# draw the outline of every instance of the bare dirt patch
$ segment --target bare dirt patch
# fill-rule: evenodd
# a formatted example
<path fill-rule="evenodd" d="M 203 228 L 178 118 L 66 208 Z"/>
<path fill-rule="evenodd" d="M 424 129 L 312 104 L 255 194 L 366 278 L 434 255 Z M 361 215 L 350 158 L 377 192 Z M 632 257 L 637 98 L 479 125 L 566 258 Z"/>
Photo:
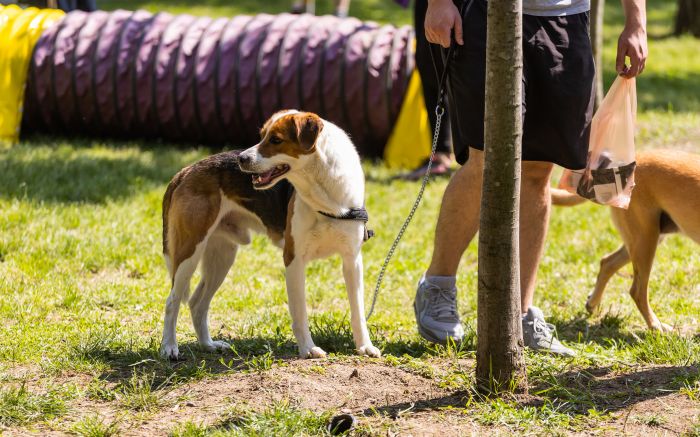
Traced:
<path fill-rule="evenodd" d="M 242 373 L 184 385 L 171 392 L 168 397 L 179 400 L 167 411 L 160 413 L 128 430 L 131 435 L 149 435 L 165 433 L 176 423 L 194 419 L 205 424 L 215 424 L 224 411 L 233 405 L 262 410 L 282 401 L 287 401 L 293 406 L 318 412 L 329 411 L 348 411 L 356 413 L 375 408 L 426 401 L 447 395 L 448 391 L 437 387 L 434 381 L 399 368 L 368 360 L 358 360 L 354 362 L 330 362 L 303 360 L 293 360 L 264 372 Z"/>
<path fill-rule="evenodd" d="M 562 386 L 572 390 L 586 387 L 591 404 L 573 405 L 569 400 L 550 395 L 521 395 L 506 399 L 514 411 L 554 402 L 573 415 L 587 416 L 587 407 L 608 415 L 602 419 L 591 419 L 590 425 L 558 430 L 543 422 L 496 420 L 488 424 L 479 416 L 490 409 L 488 400 L 478 405 L 466 406 L 468 393 L 439 387 L 438 378 L 425 377 L 422 372 L 389 365 L 384 361 L 355 358 L 342 358 L 338 360 L 293 360 L 278 362 L 271 369 L 259 372 L 233 372 L 190 382 L 158 391 L 159 407 L 153 411 L 135 412 L 127 410 L 116 401 L 102 402 L 83 397 L 70 402 L 68 415 L 48 423 L 25 429 L 6 430 L 8 435 L 38 434 L 57 435 L 67 433 L 75 423 L 87 417 L 98 416 L 106 423 L 118 422 L 120 435 L 141 436 L 167 435 L 180 424 L 188 421 L 207 426 L 217 426 L 233 407 L 261 412 L 280 402 L 287 402 L 291 407 L 320 413 L 351 412 L 365 427 L 378 435 L 446 436 L 459 435 L 504 435 L 518 433 L 562 432 L 572 435 L 681 435 L 700 421 L 700 403 L 679 391 L 679 377 L 699 372 L 698 366 L 650 366 L 634 368 L 624 372 L 601 368 L 584 369 L 561 374 L 558 378 Z M 444 374 L 457 365 L 468 370 L 474 365 L 471 360 L 430 359 L 424 361 L 437 374 Z M 72 376 L 66 380 L 79 384 L 84 381 Z M 533 394 L 544 387 L 536 384 L 530 389 Z"/>

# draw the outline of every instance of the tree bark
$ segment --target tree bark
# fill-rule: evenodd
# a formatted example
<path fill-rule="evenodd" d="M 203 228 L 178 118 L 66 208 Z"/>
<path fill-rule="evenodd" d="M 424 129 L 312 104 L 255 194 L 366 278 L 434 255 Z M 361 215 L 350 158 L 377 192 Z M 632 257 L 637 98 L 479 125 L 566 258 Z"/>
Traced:
<path fill-rule="evenodd" d="M 604 10 L 605 0 L 591 0 L 591 7 L 590 33 L 592 48 L 596 70 L 595 84 L 596 88 L 596 93 L 594 109 L 598 108 L 603 99 L 604 95 L 603 69 L 602 65 L 603 37 Z"/>
<path fill-rule="evenodd" d="M 522 0 L 488 1 L 485 122 L 485 164 L 480 219 L 478 281 L 477 358 L 476 374 L 477 385 L 480 390 L 490 392 L 509 390 L 527 391 L 527 386 L 523 348 L 520 300 L 519 257 L 519 205 L 522 123 Z"/>
<path fill-rule="evenodd" d="M 700 0 L 678 0 L 678 10 L 676 18 L 674 33 L 677 36 L 687 32 L 692 34 L 694 36 L 700 38 Z"/>

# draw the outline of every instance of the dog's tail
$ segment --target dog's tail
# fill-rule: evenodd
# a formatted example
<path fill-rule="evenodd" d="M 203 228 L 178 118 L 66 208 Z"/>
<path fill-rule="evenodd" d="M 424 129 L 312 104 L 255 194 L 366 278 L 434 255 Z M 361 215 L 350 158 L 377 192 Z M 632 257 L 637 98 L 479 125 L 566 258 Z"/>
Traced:
<path fill-rule="evenodd" d="M 184 168 L 183 170 L 177 173 L 169 183 L 163 198 L 162 207 L 163 233 L 162 237 L 163 253 L 167 258 L 169 256 L 168 241 L 168 218 L 172 200 L 172 197 L 175 190 L 180 184 L 185 174 Z"/>
<path fill-rule="evenodd" d="M 574 206 L 585 202 L 586 199 L 576 194 L 571 193 L 563 189 L 551 187 L 550 190 L 550 194 L 553 205 L 558 206 Z"/>

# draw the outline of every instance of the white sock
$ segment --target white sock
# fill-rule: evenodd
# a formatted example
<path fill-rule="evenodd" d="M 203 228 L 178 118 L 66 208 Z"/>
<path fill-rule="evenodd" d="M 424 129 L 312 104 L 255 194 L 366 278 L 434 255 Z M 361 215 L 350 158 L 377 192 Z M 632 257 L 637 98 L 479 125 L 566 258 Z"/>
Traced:
<path fill-rule="evenodd" d="M 436 286 L 442 289 L 446 289 L 450 290 L 456 287 L 456 276 L 424 276 L 424 280 L 431 284 Z"/>

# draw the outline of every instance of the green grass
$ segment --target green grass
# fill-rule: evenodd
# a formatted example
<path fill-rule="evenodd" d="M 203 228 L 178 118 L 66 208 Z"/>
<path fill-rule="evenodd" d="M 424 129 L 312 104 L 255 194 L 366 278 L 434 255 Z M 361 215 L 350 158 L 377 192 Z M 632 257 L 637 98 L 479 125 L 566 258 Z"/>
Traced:
<path fill-rule="evenodd" d="M 272 405 L 262 411 L 257 411 L 245 409 L 233 409 L 225 413 L 225 418 L 212 426 L 204 426 L 189 422 L 176 429 L 173 435 L 177 437 L 191 437 L 210 436 L 215 437 L 262 436 L 293 436 L 316 435 L 331 435 L 324 429 L 330 417 L 329 413 L 318 414 L 291 406 L 287 403 L 283 402 Z"/>
<path fill-rule="evenodd" d="M 224 414 L 224 418 L 212 426 L 199 425 L 193 422 L 187 422 L 174 429 L 173 437 L 227 437 L 250 436 L 260 437 L 269 436 L 295 436 L 318 435 L 331 435 L 324 429 L 330 417 L 329 413 L 318 414 L 291 406 L 287 403 L 282 402 L 273 405 L 262 411 L 256 411 L 244 409 L 232 409 Z"/>
<path fill-rule="evenodd" d="M 82 437 L 111 437 L 119 434 L 118 422 L 106 423 L 106 420 L 96 415 L 87 417 L 73 425 L 71 429 L 72 432 Z"/>
<path fill-rule="evenodd" d="M 165 144 L 34 137 L 13 146 L 0 146 L 0 432 L 56 431 L 95 436 L 116 435 L 154 417 L 172 415 L 191 387 L 232 377 L 267 379 L 292 366 L 296 351 L 287 310 L 282 254 L 261 236 L 239 253 L 236 265 L 214 299 L 210 315 L 212 335 L 233 345 L 223 354 L 202 352 L 197 346 L 187 307 L 182 307 L 177 336 L 186 361 L 169 363 L 158 358 L 164 302 L 168 292 L 167 274 L 161 255 L 161 199 L 169 178 L 182 167 L 214 152 L 207 148 L 183 148 Z M 369 330 L 385 357 L 371 362 L 425 378 L 433 387 L 453 394 L 418 405 L 369 406 L 361 415 L 361 435 L 385 434 L 402 426 L 391 417 L 462 420 L 487 430 L 540 433 L 603 432 L 630 405 L 672 394 L 690 401 L 700 399 L 698 386 L 700 291 L 698 246 L 682 236 L 667 237 L 658 252 L 650 284 L 651 303 L 661 320 L 677 327 L 675 334 L 647 334 L 642 319 L 629 296 L 629 267 L 611 280 L 599 313 L 589 317 L 582 306 L 594 283 L 600 258 L 620 245 L 606 209 L 591 204 L 553 211 L 548 241 L 540 267 L 536 302 L 557 326 L 559 337 L 580 354 L 574 360 L 527 353 L 530 398 L 483 399 L 473 392 L 476 313 L 476 244 L 465 253 L 458 276 L 460 313 L 469 333 L 462 346 L 439 347 L 423 342 L 417 334 L 411 305 L 415 284 L 429 262 L 434 226 L 446 180 L 429 183 L 425 199 L 389 268 Z M 700 152 L 700 61 L 696 55 L 700 42 L 690 38 L 659 38 L 669 33 L 673 2 L 650 1 L 650 60 L 639 82 L 638 148 L 677 147 Z M 169 429 L 176 435 L 319 435 L 332 410 L 311 409 L 284 401 L 261 409 L 240 403 L 232 393 L 220 394 L 221 417 L 204 421 L 196 402 L 189 417 L 174 419 Z M 350 363 L 361 368 L 371 361 L 355 358 L 339 258 L 311 263 L 306 277 L 313 339 L 332 355 L 299 373 L 308 380 L 327 376 L 328 363 Z M 377 236 L 364 246 L 366 290 L 371 291 L 385 255 L 419 188 L 415 183 L 391 180 L 392 173 L 379 164 L 367 162 L 367 204 Z M 208 1 L 194 7 L 186 2 L 102 1 L 101 6 L 226 15 L 259 12 L 260 2 Z M 365 19 L 406 23 L 411 16 L 388 1 L 354 1 L 352 11 Z M 608 4 L 605 62 L 606 82 L 612 79 L 613 48 L 621 17 L 617 3 Z M 654 412 L 634 411 L 629 424 L 669 426 L 675 422 Z M 286 10 L 288 1 L 265 2 L 271 13 Z M 698 418 L 685 432 L 698 436 Z"/>
<path fill-rule="evenodd" d="M 41 394 L 33 393 L 24 383 L 18 387 L 9 387 L 0 389 L 0 426 L 13 426 L 22 425 L 39 420 L 48 419 L 62 415 L 67 411 L 62 393 L 56 390 Z"/>

